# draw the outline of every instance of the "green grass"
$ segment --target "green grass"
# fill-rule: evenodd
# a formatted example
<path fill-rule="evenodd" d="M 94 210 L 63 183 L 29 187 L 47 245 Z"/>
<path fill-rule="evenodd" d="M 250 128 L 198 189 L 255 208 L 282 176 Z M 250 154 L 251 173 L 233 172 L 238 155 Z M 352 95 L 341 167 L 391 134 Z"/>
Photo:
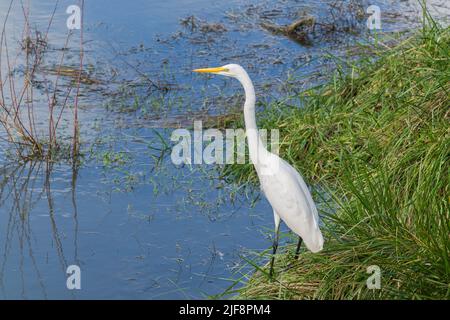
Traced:
<path fill-rule="evenodd" d="M 322 199 L 318 193 L 313 196 L 320 204 L 325 242 L 324 250 L 317 255 L 303 250 L 299 261 L 292 261 L 293 247 L 282 248 L 277 258 L 275 280 L 271 280 L 257 268 L 242 288 L 228 291 L 238 293 L 238 298 L 283 299 L 410 299 L 450 298 L 450 257 L 449 159 L 450 145 L 449 132 L 450 98 L 450 29 L 438 26 L 428 17 L 423 29 L 394 48 L 377 53 L 376 60 L 372 57 L 345 66 L 346 72 L 337 72 L 329 83 L 302 93 L 304 108 L 299 109 L 275 102 L 260 115 L 260 127 L 281 129 L 281 156 L 297 167 L 309 183 L 327 191 L 328 199 Z M 224 168 L 223 176 L 242 184 L 255 182 L 256 177 L 251 165 L 229 165 Z M 371 264 L 381 267 L 381 290 L 371 290 L 366 287 L 367 269 Z"/>

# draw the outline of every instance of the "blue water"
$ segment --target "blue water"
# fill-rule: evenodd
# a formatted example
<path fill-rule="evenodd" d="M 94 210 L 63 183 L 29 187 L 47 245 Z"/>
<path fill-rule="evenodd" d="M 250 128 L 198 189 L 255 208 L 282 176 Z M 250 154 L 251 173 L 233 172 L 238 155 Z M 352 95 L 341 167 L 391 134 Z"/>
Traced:
<path fill-rule="evenodd" d="M 171 122 L 200 112 L 214 114 L 227 113 L 224 104 L 217 102 L 218 96 L 232 94 L 240 86 L 223 79 L 210 79 L 192 75 L 191 70 L 196 67 L 216 66 L 232 62 L 242 63 L 249 71 L 263 100 L 284 95 L 283 82 L 299 75 L 313 75 L 317 83 L 327 71 L 328 60 L 320 58 L 326 52 L 342 53 L 343 43 L 323 42 L 310 47 L 303 47 L 286 38 L 272 35 L 258 27 L 260 15 L 275 15 L 274 22 L 283 23 L 291 20 L 300 10 L 321 16 L 329 1 L 288 1 L 280 3 L 236 0 L 227 1 L 191 0 L 143 1 L 96 0 L 85 2 L 85 64 L 94 66 L 93 76 L 102 81 L 95 92 L 84 87 L 80 113 L 81 137 L 86 156 L 78 170 L 65 163 L 48 164 L 31 162 L 21 165 L 6 158 L 7 145 L 0 142 L 0 299 L 95 299 L 112 298 L 133 299 L 204 298 L 222 292 L 244 274 L 252 270 L 241 257 L 258 254 L 269 248 L 273 221 L 271 208 L 256 188 L 239 191 L 239 186 L 228 184 L 218 178 L 218 167 L 204 165 L 177 167 L 170 162 L 170 154 L 161 154 L 171 134 Z M 45 62 L 54 65 L 67 32 L 65 8 L 76 1 L 59 1 L 49 33 L 49 52 Z M 45 27 L 55 1 L 32 1 L 30 7 L 32 26 L 41 30 Z M 20 2 L 15 0 L 6 28 L 11 47 L 20 40 L 23 23 Z M 192 15 L 209 23 L 222 23 L 227 32 L 203 34 L 180 25 L 180 20 Z M 68 290 L 66 286 L 68 265 L 78 265 L 81 270 L 81 290 Z M 77 65 L 76 31 L 67 54 L 67 65 Z M 171 88 L 168 94 L 159 89 L 152 90 L 142 75 Z M 0 0 L 0 18 L 3 23 L 10 0 Z M 44 102 L 36 107 L 44 126 L 47 110 Z M 122 91 L 124 83 L 133 89 L 131 97 Z M 299 90 L 312 84 L 308 81 L 296 83 Z M 139 96 L 138 108 L 133 110 L 133 98 Z M 64 124 L 70 129 L 70 113 Z M 208 107 L 204 100 L 212 101 Z"/>

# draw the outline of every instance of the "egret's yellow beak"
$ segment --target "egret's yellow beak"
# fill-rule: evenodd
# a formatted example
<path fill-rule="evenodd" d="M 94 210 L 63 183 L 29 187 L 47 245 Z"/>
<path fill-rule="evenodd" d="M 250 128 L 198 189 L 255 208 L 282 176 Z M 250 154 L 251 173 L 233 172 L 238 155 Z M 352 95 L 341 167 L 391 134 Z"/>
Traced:
<path fill-rule="evenodd" d="M 216 67 L 214 68 L 209 68 L 197 69 L 193 70 L 193 72 L 204 73 L 213 73 L 226 72 L 230 71 L 226 68 L 222 67 Z"/>

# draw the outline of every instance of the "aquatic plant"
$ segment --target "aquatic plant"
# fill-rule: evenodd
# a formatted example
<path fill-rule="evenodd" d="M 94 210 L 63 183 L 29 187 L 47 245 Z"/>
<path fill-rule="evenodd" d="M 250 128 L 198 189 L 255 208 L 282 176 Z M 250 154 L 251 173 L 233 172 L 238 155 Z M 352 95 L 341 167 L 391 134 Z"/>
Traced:
<path fill-rule="evenodd" d="M 11 0 L 3 22 L 0 38 L 0 125 L 4 132 L 3 137 L 14 152 L 9 152 L 19 160 L 66 158 L 75 159 L 79 152 L 79 133 L 78 112 L 80 85 L 85 80 L 83 70 L 83 27 L 79 33 L 79 65 L 73 67 L 64 65 L 71 40 L 74 36 L 73 29 L 68 29 L 63 46 L 60 50 L 60 54 L 54 66 L 45 68 L 44 64 L 48 51 L 49 33 L 58 5 L 57 1 L 44 32 L 32 28 L 32 24 L 29 5 L 18 1 Z M 23 14 L 23 38 L 17 47 L 11 47 L 7 33 L 10 14 L 14 6 L 19 6 Z M 64 139 L 60 129 L 63 115 L 70 106 L 72 110 L 72 138 Z M 47 99 L 47 111 L 42 110 L 42 106 L 38 101 L 42 98 Z M 70 80 L 64 82 L 63 77 Z M 43 120 L 44 115 L 47 119 Z"/>

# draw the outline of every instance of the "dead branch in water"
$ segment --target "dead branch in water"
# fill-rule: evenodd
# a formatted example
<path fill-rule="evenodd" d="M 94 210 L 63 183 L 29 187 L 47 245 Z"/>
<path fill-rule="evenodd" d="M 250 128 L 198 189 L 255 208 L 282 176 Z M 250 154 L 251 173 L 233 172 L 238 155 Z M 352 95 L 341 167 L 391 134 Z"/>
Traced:
<path fill-rule="evenodd" d="M 316 23 L 316 19 L 311 16 L 307 16 L 299 19 L 288 25 L 277 25 L 272 23 L 264 22 L 261 23 L 261 26 L 273 34 L 278 35 L 283 35 L 292 39 L 298 42 L 303 45 L 310 45 L 309 35 L 314 31 L 314 27 Z"/>

